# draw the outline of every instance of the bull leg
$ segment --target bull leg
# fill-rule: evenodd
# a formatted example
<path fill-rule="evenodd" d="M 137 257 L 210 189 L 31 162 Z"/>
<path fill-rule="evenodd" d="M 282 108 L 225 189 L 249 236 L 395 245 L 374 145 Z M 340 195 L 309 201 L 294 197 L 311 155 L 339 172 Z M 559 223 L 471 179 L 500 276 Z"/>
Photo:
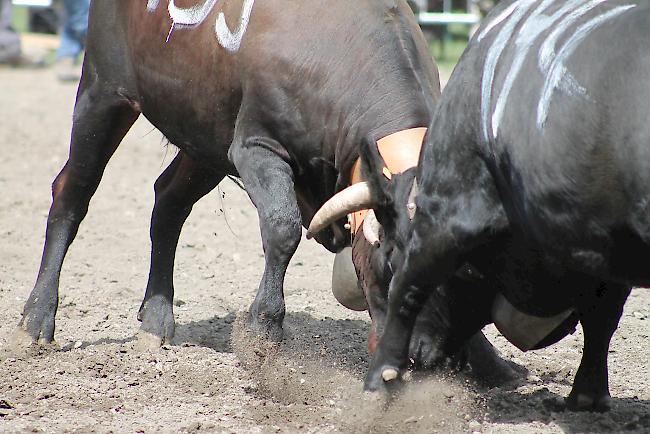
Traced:
<path fill-rule="evenodd" d="M 497 386 L 524 379 L 529 371 L 526 368 L 504 358 L 501 354 L 490 342 L 481 331 L 472 336 L 467 345 L 468 353 L 468 362 L 471 367 L 473 375 L 477 380 L 486 385 L 491 386 Z"/>
<path fill-rule="evenodd" d="M 470 187 L 474 181 L 474 189 L 463 193 L 457 193 L 457 197 L 444 198 L 431 194 L 426 194 L 426 180 L 423 180 L 422 193 L 416 198 L 417 210 L 412 225 L 413 229 L 404 251 L 404 261 L 396 270 L 390 285 L 388 310 L 385 329 L 369 368 L 364 384 L 366 390 L 381 390 L 398 378 L 399 371 L 406 366 L 410 344 L 416 319 L 432 290 L 450 280 L 464 257 L 475 247 L 488 244 L 496 239 L 507 226 L 507 220 L 487 172 L 481 170 L 477 178 L 464 182 Z M 452 177 L 437 183 L 442 191 L 457 192 L 457 179 L 455 172 L 451 171 Z M 472 202 L 472 210 L 466 210 L 462 204 Z"/>
<path fill-rule="evenodd" d="M 104 88 L 97 82 L 87 85 L 82 81 L 75 106 L 69 158 L 63 168 L 54 181 L 52 188 L 53 200 L 48 216 L 44 250 L 36 283 L 25 305 L 22 318 L 15 334 L 16 344 L 23 348 L 33 342 L 50 343 L 54 340 L 55 318 L 58 305 L 58 292 L 60 272 L 65 255 L 77 232 L 80 223 L 87 213 L 89 201 L 99 185 L 105 166 L 123 138 L 139 114 L 132 106 L 114 92 Z"/>
<path fill-rule="evenodd" d="M 265 257 L 265 269 L 254 301 L 249 310 L 249 319 L 252 329 L 274 341 L 282 340 L 282 324 L 285 313 L 283 286 L 284 277 L 290 260 L 297 248 L 301 237 L 301 217 L 295 193 L 293 173 L 286 156 L 282 156 L 279 150 L 283 148 L 271 139 L 258 137 L 249 139 L 240 145 L 234 144 L 230 151 L 230 157 L 237 169 L 252 201 L 257 208 Z"/>
<path fill-rule="evenodd" d="M 388 310 L 385 329 L 369 368 L 364 384 L 364 388 L 371 391 L 382 390 L 391 382 L 397 379 L 398 372 L 406 366 L 410 344 L 416 319 L 430 294 L 428 288 L 435 287 L 453 275 L 455 267 L 454 263 L 447 260 L 432 261 L 436 268 L 435 276 L 441 280 L 429 283 L 419 280 L 419 277 L 434 274 L 429 272 L 431 265 L 427 259 L 433 257 L 425 246 L 439 246 L 442 244 L 429 241 L 423 242 L 411 243 L 407 247 L 405 261 L 401 269 L 396 270 L 390 285 Z M 418 236 L 418 228 L 414 227 L 413 236 Z"/>
<path fill-rule="evenodd" d="M 175 158 L 155 183 L 155 203 L 152 214 L 150 234 L 152 245 L 149 277 L 144 298 L 138 313 L 138 319 L 142 322 L 139 337 L 140 344 L 145 348 L 157 347 L 172 340 L 175 327 L 173 313 L 173 274 L 175 254 L 182 227 L 190 213 L 194 204 L 202 197 L 211 191 L 223 178 L 224 174 L 200 164 L 181 152 Z"/>
<path fill-rule="evenodd" d="M 520 378 L 527 372 L 524 368 L 504 359 L 479 329 L 489 321 L 489 308 L 484 313 L 474 312 L 468 315 L 462 314 L 468 318 L 463 323 L 468 330 L 478 330 L 461 351 L 467 354 L 467 360 L 472 368 L 472 372 L 479 381 L 492 385 L 503 384 Z M 371 325 L 368 337 L 368 350 L 371 355 L 376 351 L 378 337 L 382 332 L 382 326 L 385 322 L 387 295 L 384 282 L 377 282 L 377 274 L 368 270 L 373 270 L 372 255 L 373 248 L 363 236 L 358 236 L 353 239 L 352 248 L 353 261 L 364 290 L 371 318 Z M 433 368 L 445 356 L 436 333 L 444 322 L 434 299 L 429 298 L 416 320 L 409 348 L 409 357 L 417 368 Z M 492 292 L 490 288 L 484 288 L 480 280 L 472 282 L 456 278 L 450 282 L 450 292 L 456 293 L 465 292 L 471 294 L 472 302 L 480 306 L 488 306 Z M 483 304 L 478 300 L 477 293 L 487 297 Z M 473 303 L 462 303 L 464 307 Z M 374 264 L 376 268 L 380 264 Z"/>
<path fill-rule="evenodd" d="M 583 327 L 584 335 L 584 347 L 582 359 L 574 380 L 573 388 L 567 399 L 567 407 L 572 410 L 585 410 L 603 412 L 609 410 L 611 401 L 608 384 L 608 373 L 607 360 L 610 342 L 619 322 L 625 302 L 632 289 L 624 285 L 613 283 L 603 283 L 593 295 L 582 297 L 579 301 L 580 321 Z"/>

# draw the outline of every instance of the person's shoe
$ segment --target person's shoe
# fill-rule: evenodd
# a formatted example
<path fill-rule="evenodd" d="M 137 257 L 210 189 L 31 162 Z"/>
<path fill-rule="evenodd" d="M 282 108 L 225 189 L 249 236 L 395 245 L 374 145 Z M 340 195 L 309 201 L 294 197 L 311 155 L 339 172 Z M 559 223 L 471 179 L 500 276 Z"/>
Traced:
<path fill-rule="evenodd" d="M 62 82 L 78 82 L 81 77 L 81 65 L 77 64 L 73 58 L 69 57 L 65 57 L 57 60 L 55 66 L 56 71 L 58 80 Z"/>

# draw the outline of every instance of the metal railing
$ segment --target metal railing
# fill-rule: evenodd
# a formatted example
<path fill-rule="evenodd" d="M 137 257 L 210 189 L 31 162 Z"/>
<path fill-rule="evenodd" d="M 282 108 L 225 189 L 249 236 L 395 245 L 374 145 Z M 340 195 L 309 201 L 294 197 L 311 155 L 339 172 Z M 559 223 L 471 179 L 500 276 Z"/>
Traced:
<path fill-rule="evenodd" d="M 12 0 L 13 5 L 19 6 L 38 7 L 48 7 L 52 5 L 52 0 Z"/>

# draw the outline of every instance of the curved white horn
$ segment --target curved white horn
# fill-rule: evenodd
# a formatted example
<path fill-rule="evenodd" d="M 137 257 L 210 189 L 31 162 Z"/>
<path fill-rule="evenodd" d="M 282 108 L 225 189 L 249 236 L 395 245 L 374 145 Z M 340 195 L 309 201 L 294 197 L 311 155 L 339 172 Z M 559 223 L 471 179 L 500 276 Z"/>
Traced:
<path fill-rule="evenodd" d="M 307 232 L 307 238 L 312 238 L 314 234 L 318 233 L 333 222 L 350 213 L 365 209 L 372 208 L 373 204 L 371 192 L 369 186 L 366 182 L 361 182 L 352 185 L 339 192 L 327 201 L 323 205 L 313 217 Z"/>
<path fill-rule="evenodd" d="M 363 233 L 367 241 L 376 247 L 378 247 L 380 243 L 379 236 L 379 229 L 381 228 L 381 224 L 378 221 L 375 215 L 374 210 L 369 210 L 367 214 L 364 219 L 363 226 Z"/>

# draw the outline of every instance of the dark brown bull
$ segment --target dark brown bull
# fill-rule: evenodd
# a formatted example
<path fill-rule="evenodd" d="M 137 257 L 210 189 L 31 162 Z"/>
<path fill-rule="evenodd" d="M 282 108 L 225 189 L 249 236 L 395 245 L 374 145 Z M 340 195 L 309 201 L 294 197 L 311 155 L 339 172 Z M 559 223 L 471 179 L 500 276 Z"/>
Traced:
<path fill-rule="evenodd" d="M 75 107 L 69 159 L 53 183 L 53 200 L 48 219 L 45 246 L 37 282 L 27 302 L 17 334 L 25 343 L 53 341 L 60 271 L 65 256 L 101 178 L 105 166 L 136 118 L 142 113 L 181 151 L 155 183 L 156 198 L 151 221 L 151 267 L 144 300 L 140 309 L 141 337 L 157 346 L 173 338 L 173 259 L 181 229 L 195 202 L 214 188 L 226 176 L 239 176 L 258 211 L 266 264 L 256 297 L 250 308 L 251 328 L 275 340 L 281 339 L 284 314 L 283 282 L 288 263 L 301 239 L 301 223 L 306 225 L 323 202 L 348 184 L 362 138 L 380 138 L 401 130 L 428 125 L 439 90 L 437 71 L 406 1 L 334 0 L 327 3 L 305 0 L 291 2 L 239 0 L 193 2 L 137 1 L 95 1 L 92 6 L 86 55 Z M 339 220 L 319 235 L 318 241 L 334 252 L 350 242 Z"/>

